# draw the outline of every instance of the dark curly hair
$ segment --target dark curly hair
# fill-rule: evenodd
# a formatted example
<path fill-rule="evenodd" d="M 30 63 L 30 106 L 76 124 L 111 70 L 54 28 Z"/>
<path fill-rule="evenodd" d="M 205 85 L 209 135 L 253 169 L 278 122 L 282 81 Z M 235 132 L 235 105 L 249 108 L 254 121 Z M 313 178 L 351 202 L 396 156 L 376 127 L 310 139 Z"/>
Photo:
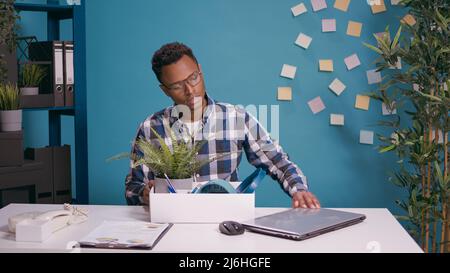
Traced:
<path fill-rule="evenodd" d="M 157 77 L 158 81 L 162 83 L 161 79 L 162 69 L 163 66 L 169 65 L 174 63 L 181 59 L 184 54 L 188 56 L 198 64 L 197 60 L 193 53 L 191 48 L 181 43 L 177 42 L 172 42 L 174 43 L 169 43 L 164 45 L 158 50 L 154 54 L 152 60 L 152 69 Z"/>

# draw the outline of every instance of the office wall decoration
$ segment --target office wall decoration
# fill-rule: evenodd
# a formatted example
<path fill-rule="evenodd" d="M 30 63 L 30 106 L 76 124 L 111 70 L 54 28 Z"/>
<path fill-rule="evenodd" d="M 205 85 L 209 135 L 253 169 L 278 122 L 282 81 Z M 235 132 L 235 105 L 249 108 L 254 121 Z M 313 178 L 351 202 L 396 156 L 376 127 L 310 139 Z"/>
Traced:
<path fill-rule="evenodd" d="M 401 2 L 409 6 L 408 14 L 402 18 L 402 24 L 392 41 L 388 35 L 376 36 L 377 44 L 365 44 L 380 56 L 376 61 L 377 70 L 386 73 L 381 85 L 371 94 L 372 98 L 382 102 L 386 114 L 393 111 L 406 112 L 406 123 L 395 116 L 389 121 L 384 120 L 383 124 L 394 132 L 389 135 L 382 135 L 378 138 L 382 141 L 380 152 L 393 152 L 398 158 L 399 165 L 391 179 L 393 183 L 403 189 L 408 195 L 396 202 L 405 211 L 400 219 L 407 221 L 410 232 L 425 252 L 450 252 L 450 229 L 449 224 L 450 212 L 449 208 L 450 181 L 448 156 L 449 152 L 448 135 L 450 128 L 450 104 L 448 87 L 450 83 L 449 73 L 450 69 L 449 23 L 450 19 L 450 4 L 448 0 L 423 1 L 419 0 L 405 0 Z M 400 59 L 408 69 L 390 69 L 398 66 Z"/>
<path fill-rule="evenodd" d="M 450 129 L 450 120 L 449 116 L 450 102 L 448 93 L 450 64 L 449 30 L 450 2 L 443 0 L 430 1 L 412 0 L 391 0 L 391 5 L 408 5 L 408 10 L 399 18 L 405 34 L 400 36 L 402 27 L 391 41 L 389 26 L 384 32 L 374 33 L 376 44 L 367 46 L 380 55 L 375 67 L 366 70 L 367 84 L 376 86 L 377 91 L 368 94 L 360 90 L 356 90 L 354 109 L 369 111 L 370 98 L 382 102 L 380 116 L 392 117 L 391 121 L 380 121 L 394 130 L 394 134 L 382 135 L 378 138 L 384 144 L 378 149 L 382 152 L 393 151 L 399 158 L 400 168 L 391 179 L 397 185 L 403 188 L 409 195 L 406 199 L 397 201 L 406 214 L 402 219 L 407 220 L 411 226 L 411 233 L 422 246 L 425 252 L 450 252 L 450 228 L 448 222 L 450 217 L 449 198 L 450 182 L 448 156 L 448 133 Z M 310 14 L 311 20 L 319 18 L 323 35 L 336 30 L 336 25 L 346 24 L 345 34 L 357 42 L 363 42 L 358 39 L 366 29 L 356 16 L 346 22 L 321 17 L 319 12 L 327 9 L 327 3 L 323 1 L 310 1 L 314 12 Z M 367 1 L 374 17 L 384 13 L 389 9 L 384 0 Z M 345 57 L 344 62 L 349 73 L 362 65 L 357 53 Z M 315 116 L 325 109 L 323 99 L 317 97 L 307 103 Z M 361 130 L 359 143 L 370 145 L 374 143 L 374 131 Z M 333 72 L 332 60 L 328 60 L 324 56 L 320 56 L 319 71 Z M 329 86 L 330 90 L 339 96 L 347 87 L 336 78 Z M 401 124 L 397 112 L 400 108 L 403 113 L 407 104 L 414 110 L 407 112 L 410 126 Z M 339 10 L 351 13 L 351 1 L 336 0 L 333 7 Z M 344 125 L 343 118 L 336 114 L 330 114 L 330 125 Z"/>

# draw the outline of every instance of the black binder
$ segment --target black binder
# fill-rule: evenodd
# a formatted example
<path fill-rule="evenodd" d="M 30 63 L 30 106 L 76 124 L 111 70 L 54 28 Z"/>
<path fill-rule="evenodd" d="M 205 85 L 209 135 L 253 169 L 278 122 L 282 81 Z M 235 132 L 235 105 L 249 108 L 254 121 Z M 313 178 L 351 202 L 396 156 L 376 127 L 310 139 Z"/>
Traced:
<path fill-rule="evenodd" d="M 46 76 L 43 80 L 40 85 L 40 94 L 54 94 L 54 106 L 60 107 L 65 105 L 64 96 L 64 77 L 63 42 L 59 41 L 44 41 L 42 42 L 35 42 L 30 44 L 29 49 L 29 56 L 31 61 L 39 61 L 50 62 L 50 65 L 46 66 L 48 68 L 46 72 Z"/>
<path fill-rule="evenodd" d="M 75 89 L 74 82 L 74 45 L 73 41 L 64 41 L 64 86 L 65 102 L 65 106 L 73 106 L 74 104 L 74 87 Z"/>

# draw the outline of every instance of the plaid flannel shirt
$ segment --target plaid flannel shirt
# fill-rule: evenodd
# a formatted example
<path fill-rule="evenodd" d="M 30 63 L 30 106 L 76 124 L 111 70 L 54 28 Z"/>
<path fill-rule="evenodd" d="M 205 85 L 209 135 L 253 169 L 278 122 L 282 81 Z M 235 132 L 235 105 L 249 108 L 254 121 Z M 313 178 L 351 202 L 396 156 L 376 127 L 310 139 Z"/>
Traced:
<path fill-rule="evenodd" d="M 177 138 L 181 138 L 192 143 L 202 140 L 206 140 L 206 144 L 202 146 L 196 157 L 201 160 L 213 158 L 226 152 L 226 155 L 202 167 L 198 173 L 194 174 L 194 178 L 198 182 L 220 179 L 231 181 L 240 181 L 238 175 L 238 168 L 244 151 L 249 162 L 256 167 L 261 168 L 275 180 L 279 182 L 282 189 L 291 197 L 296 191 L 308 190 L 306 179 L 299 167 L 288 159 L 288 156 L 277 143 L 272 140 L 267 132 L 256 119 L 242 108 L 230 104 L 214 101 L 206 94 L 208 104 L 201 120 L 201 126 L 198 132 L 191 133 L 187 127 L 180 118 L 180 112 L 175 105 L 153 114 L 146 119 L 140 125 L 133 143 L 131 152 L 142 156 L 142 152 L 137 147 L 136 140 L 143 138 L 150 141 L 155 145 L 160 146 L 156 136 L 150 128 L 155 129 L 162 137 L 167 145 L 171 148 L 171 140 L 167 126 L 177 133 Z M 130 169 L 125 180 L 126 191 L 125 195 L 128 205 L 142 205 L 142 194 L 145 184 L 154 178 L 154 174 L 147 166 L 143 165 L 133 168 L 133 161 L 130 161 Z"/>

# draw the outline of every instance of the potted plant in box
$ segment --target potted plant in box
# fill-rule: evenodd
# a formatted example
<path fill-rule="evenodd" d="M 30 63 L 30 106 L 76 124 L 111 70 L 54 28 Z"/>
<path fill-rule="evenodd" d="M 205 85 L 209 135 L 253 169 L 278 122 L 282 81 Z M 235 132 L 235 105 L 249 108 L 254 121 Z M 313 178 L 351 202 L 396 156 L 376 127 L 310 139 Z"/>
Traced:
<path fill-rule="evenodd" d="M 36 64 L 25 64 L 22 68 L 20 78 L 21 83 L 20 94 L 23 95 L 38 95 L 39 91 L 39 85 L 46 75 L 46 73 L 45 68 L 42 67 Z"/>
<path fill-rule="evenodd" d="M 134 162 L 133 167 L 145 165 L 155 174 L 155 189 L 167 187 L 166 175 L 175 187 L 187 183 L 192 185 L 194 175 L 205 165 L 224 157 L 230 153 L 224 153 L 212 158 L 202 159 L 198 159 L 197 155 L 200 150 L 207 141 L 201 141 L 193 143 L 186 142 L 182 140 L 178 140 L 172 130 L 168 129 L 173 147 L 169 147 L 161 136 L 151 127 L 152 132 L 157 136 L 159 147 L 147 139 L 140 139 L 135 142 L 142 155 L 123 153 L 110 158 L 109 160 L 127 158 L 131 158 Z"/>
<path fill-rule="evenodd" d="M 10 83 L 8 84 L 0 84 L 0 131 L 8 132 L 13 131 L 20 131 L 22 126 L 22 111 L 19 107 L 19 91 L 16 85 Z"/>

